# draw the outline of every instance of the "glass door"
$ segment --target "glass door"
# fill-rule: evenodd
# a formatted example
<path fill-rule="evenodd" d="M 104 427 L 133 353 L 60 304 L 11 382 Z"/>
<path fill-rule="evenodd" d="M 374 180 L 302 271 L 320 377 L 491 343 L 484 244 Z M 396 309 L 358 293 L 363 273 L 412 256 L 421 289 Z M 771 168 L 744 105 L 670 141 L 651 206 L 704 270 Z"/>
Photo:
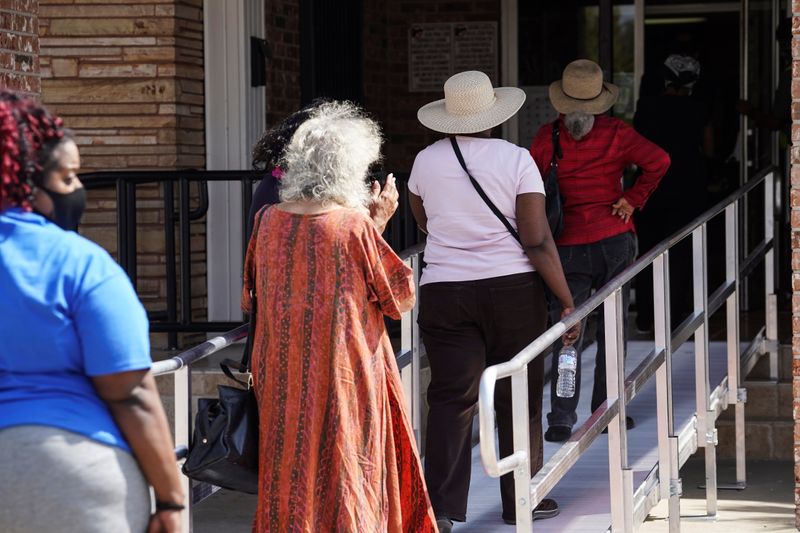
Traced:
<path fill-rule="evenodd" d="M 526 103 L 519 115 L 519 145 L 528 146 L 539 127 L 555 118 L 557 114 L 550 104 L 548 96 L 549 83 L 559 79 L 565 66 L 571 61 L 581 58 L 590 59 L 603 66 L 607 79 L 620 86 L 620 98 L 613 110 L 615 116 L 631 121 L 634 115 L 638 81 L 642 73 L 637 67 L 636 55 L 642 49 L 636 47 L 637 11 L 641 28 L 643 0 L 565 0 L 557 3 L 545 2 L 518 2 L 518 50 L 519 86 L 528 93 Z"/>

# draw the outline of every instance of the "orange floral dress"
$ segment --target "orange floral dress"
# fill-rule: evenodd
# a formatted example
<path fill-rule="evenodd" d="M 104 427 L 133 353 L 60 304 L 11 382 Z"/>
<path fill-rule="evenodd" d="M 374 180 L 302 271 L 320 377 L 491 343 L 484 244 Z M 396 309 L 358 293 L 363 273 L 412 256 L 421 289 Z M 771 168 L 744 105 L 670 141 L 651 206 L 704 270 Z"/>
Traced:
<path fill-rule="evenodd" d="M 250 311 L 250 289 L 254 289 L 257 305 L 257 321 L 253 353 L 254 386 L 259 405 L 260 435 L 259 496 L 253 531 L 258 533 L 309 532 L 436 532 L 436 527 L 403 398 L 402 386 L 395 358 L 384 324 L 384 314 L 396 319 L 414 305 L 415 295 L 411 271 L 388 246 L 369 219 L 358 210 L 342 209 L 315 215 L 296 215 L 269 206 L 260 212 L 248 249 L 244 269 L 243 310 Z"/>

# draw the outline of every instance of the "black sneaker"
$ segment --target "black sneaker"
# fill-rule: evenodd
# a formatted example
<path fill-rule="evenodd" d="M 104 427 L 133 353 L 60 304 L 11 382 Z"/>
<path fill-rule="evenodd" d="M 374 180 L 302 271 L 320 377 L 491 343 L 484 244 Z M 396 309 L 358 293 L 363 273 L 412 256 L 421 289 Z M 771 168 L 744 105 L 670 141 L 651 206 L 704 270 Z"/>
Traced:
<path fill-rule="evenodd" d="M 551 442 L 563 442 L 569 439 L 571 435 L 572 431 L 571 427 L 567 426 L 559 425 L 553 425 L 548 428 L 544 436 L 544 440 Z"/>
<path fill-rule="evenodd" d="M 533 521 L 552 518 L 558 515 L 560 511 L 557 503 L 555 500 L 547 498 L 541 501 L 533 511 L 532 516 Z M 514 525 L 516 524 L 516 518 L 511 518 L 503 517 L 503 521 L 507 524 Z"/>
<path fill-rule="evenodd" d="M 453 526 L 453 521 L 446 517 L 437 517 L 436 520 L 437 526 L 440 533 L 451 533 Z"/>

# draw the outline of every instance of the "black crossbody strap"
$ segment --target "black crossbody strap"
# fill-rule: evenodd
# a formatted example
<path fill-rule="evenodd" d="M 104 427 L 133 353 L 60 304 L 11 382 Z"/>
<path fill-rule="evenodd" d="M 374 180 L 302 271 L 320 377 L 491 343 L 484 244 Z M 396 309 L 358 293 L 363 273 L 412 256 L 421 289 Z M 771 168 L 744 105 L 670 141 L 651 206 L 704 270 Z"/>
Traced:
<path fill-rule="evenodd" d="M 494 214 L 503 224 L 512 236 L 519 242 L 522 242 L 516 229 L 512 226 L 508 220 L 500 211 L 486 194 L 480 185 L 469 172 L 455 137 L 453 135 L 450 139 L 457 158 L 461 166 L 468 176 L 472 184 L 479 195 Z"/>
<path fill-rule="evenodd" d="M 560 120 L 556 119 L 553 124 L 552 131 L 552 138 L 553 154 L 551 160 L 551 167 L 558 167 L 558 159 L 563 158 L 563 154 L 560 143 L 560 130 L 559 121 Z"/>

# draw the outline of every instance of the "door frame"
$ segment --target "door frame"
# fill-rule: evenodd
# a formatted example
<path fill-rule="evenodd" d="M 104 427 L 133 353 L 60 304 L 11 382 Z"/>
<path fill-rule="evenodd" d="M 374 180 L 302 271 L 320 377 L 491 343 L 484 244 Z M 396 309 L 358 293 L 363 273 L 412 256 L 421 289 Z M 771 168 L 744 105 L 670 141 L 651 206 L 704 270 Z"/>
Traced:
<path fill-rule="evenodd" d="M 251 166 L 251 148 L 266 127 L 265 98 L 265 87 L 251 87 L 250 56 L 250 36 L 265 37 L 264 0 L 204 0 L 205 96 L 206 170 L 248 170 Z M 242 202 L 241 182 L 208 182 L 209 204 L 206 229 L 207 249 L 208 321 L 237 321 L 243 319 L 240 306 L 243 261 Z"/>

